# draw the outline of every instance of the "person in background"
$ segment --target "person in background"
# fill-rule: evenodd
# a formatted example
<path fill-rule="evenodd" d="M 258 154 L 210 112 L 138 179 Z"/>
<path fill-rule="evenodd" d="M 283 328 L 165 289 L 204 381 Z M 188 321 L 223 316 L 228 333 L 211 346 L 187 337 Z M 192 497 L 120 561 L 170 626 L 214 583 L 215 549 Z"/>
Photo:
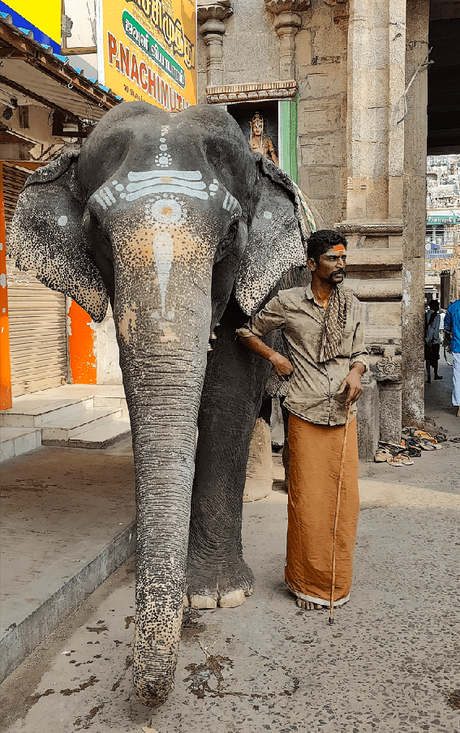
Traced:
<path fill-rule="evenodd" d="M 450 346 L 453 360 L 453 382 L 452 401 L 453 405 L 457 407 L 457 417 L 460 417 L 460 298 L 451 304 L 447 310 L 444 322 L 444 334 L 450 342 Z"/>
<path fill-rule="evenodd" d="M 431 373 L 430 369 L 433 368 L 435 380 L 442 380 L 442 376 L 438 375 L 438 366 L 440 355 L 440 332 L 441 318 L 439 312 L 439 301 L 435 300 L 431 300 L 429 304 L 429 309 L 425 316 L 425 358 L 427 373 L 427 382 L 431 384 Z"/>

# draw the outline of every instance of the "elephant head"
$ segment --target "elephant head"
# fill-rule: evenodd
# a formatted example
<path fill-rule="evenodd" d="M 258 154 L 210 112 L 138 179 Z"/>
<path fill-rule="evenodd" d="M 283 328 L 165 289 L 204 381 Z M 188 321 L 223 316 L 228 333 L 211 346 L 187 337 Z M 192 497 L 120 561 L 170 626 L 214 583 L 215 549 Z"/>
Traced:
<path fill-rule="evenodd" d="M 70 296 L 97 321 L 102 321 L 110 298 L 113 308 L 125 391 L 130 414 L 136 475 L 137 532 L 135 685 L 142 703 L 160 705 L 170 690 L 176 664 L 183 605 L 198 412 L 205 375 L 209 337 L 233 296 L 247 315 L 256 311 L 286 272 L 305 263 L 304 241 L 309 231 L 303 220 L 298 197 L 291 179 L 270 162 L 252 153 L 237 123 L 225 111 L 200 105 L 172 115 L 146 103 L 123 103 L 104 116 L 81 149 L 68 149 L 53 163 L 34 172 L 20 196 L 12 225 L 10 243 L 21 269 L 35 268 L 41 282 Z"/>

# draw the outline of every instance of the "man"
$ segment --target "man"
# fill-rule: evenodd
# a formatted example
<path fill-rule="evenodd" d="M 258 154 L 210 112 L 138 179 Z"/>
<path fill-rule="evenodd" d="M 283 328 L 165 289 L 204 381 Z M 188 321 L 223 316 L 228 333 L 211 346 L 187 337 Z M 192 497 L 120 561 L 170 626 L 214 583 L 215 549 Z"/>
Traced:
<path fill-rule="evenodd" d="M 454 406 L 457 406 L 457 417 L 460 417 L 460 299 L 451 304 L 447 310 L 444 321 L 444 332 L 450 339 L 450 344 L 453 360 L 453 383 L 452 402 Z"/>
<path fill-rule="evenodd" d="M 442 380 L 443 377 L 438 374 L 438 367 L 440 355 L 440 337 L 441 317 L 439 313 L 439 301 L 432 299 L 429 304 L 429 309 L 425 316 L 425 358 L 427 373 L 427 382 L 431 384 L 431 373 L 430 368 L 433 368 L 435 380 Z"/>
<path fill-rule="evenodd" d="M 343 236 L 332 230 L 320 230 L 309 237 L 307 245 L 307 264 L 312 273 L 311 286 L 281 291 L 237 333 L 244 345 L 271 362 L 277 375 L 282 378 L 290 377 L 285 406 L 289 412 L 290 485 L 288 503 L 287 558 L 285 572 L 286 582 L 301 608 L 312 609 L 330 606 L 332 579 L 332 547 L 340 464 L 347 412 L 350 406 L 351 416 L 345 458 L 335 556 L 334 606 L 348 602 L 351 587 L 353 555 L 359 509 L 357 436 L 354 404 L 362 393 L 361 378 L 369 363 L 364 345 L 362 310 L 359 302 L 350 291 L 344 289 L 341 284 L 345 276 L 347 242 Z M 267 346 L 261 339 L 277 327 L 282 329 L 289 348 L 289 359 Z"/>

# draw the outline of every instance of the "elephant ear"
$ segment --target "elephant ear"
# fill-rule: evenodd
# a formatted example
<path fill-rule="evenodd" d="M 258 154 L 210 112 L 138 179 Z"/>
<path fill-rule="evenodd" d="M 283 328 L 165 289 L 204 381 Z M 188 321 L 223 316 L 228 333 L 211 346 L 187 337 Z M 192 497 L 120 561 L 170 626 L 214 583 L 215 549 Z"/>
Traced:
<path fill-rule="evenodd" d="M 9 254 L 16 258 L 16 266 L 22 270 L 36 270 L 36 276 L 43 284 L 72 298 L 97 322 L 103 321 L 108 305 L 108 294 L 100 274 L 92 260 L 90 247 L 83 230 L 82 221 L 85 204 L 83 194 L 77 179 L 78 149 L 68 149 L 58 158 L 48 165 L 35 171 L 29 178 L 19 197 L 11 225 L 8 243 Z"/>
<path fill-rule="evenodd" d="M 260 154 L 256 154 L 256 163 L 258 167 L 259 179 L 256 185 L 258 198 L 248 230 L 248 243 L 242 257 L 235 285 L 235 295 L 242 310 L 249 316 L 255 313 L 283 275 L 293 268 L 306 265 L 306 240 L 316 225 L 311 216 L 309 221 L 305 216 L 297 186 L 288 175 Z"/>

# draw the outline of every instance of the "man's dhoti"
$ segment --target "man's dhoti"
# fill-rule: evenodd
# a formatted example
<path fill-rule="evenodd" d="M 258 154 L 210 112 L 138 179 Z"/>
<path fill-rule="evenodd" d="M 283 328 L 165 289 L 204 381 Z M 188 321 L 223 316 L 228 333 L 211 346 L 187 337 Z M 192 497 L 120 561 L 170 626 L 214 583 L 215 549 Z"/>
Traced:
<path fill-rule="evenodd" d="M 344 438 L 344 426 L 328 426 L 316 425 L 289 414 L 290 485 L 288 503 L 287 558 L 285 572 L 286 583 L 291 591 L 301 599 L 329 606 L 331 592 L 333 531 L 342 447 Z M 358 452 L 356 418 L 349 425 L 341 492 L 335 555 L 335 581 L 333 599 L 335 604 L 340 605 L 348 600 L 352 581 L 353 557 L 359 510 L 358 475 Z"/>

